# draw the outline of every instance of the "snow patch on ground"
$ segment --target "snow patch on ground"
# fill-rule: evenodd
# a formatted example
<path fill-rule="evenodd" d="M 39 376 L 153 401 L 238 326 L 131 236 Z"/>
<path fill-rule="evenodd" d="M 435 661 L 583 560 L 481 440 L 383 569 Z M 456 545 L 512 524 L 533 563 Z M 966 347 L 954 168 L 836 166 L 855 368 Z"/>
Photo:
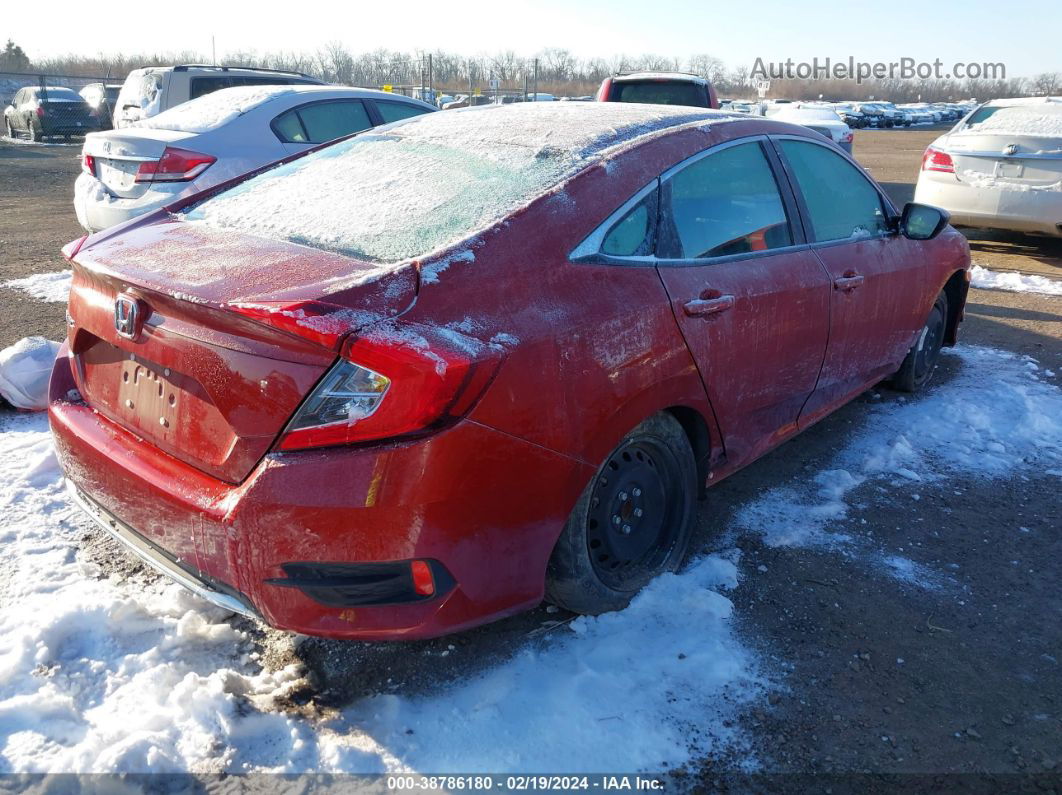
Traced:
<path fill-rule="evenodd" d="M 971 268 L 972 283 L 973 287 L 984 289 L 994 289 L 1017 292 L 1040 293 L 1050 295 L 1062 295 L 1062 280 L 1055 279 L 1035 274 L 1027 274 L 1016 272 L 999 272 L 990 270 L 976 264 Z"/>
<path fill-rule="evenodd" d="M 923 395 L 878 405 L 869 410 L 862 429 L 854 432 L 828 468 L 808 482 L 775 488 L 739 509 L 733 528 L 760 534 L 769 546 L 831 547 L 860 552 L 845 524 L 855 489 L 866 484 L 910 489 L 913 484 L 931 483 L 953 475 L 993 479 L 1033 466 L 1048 472 L 1062 468 L 1062 389 L 1042 379 L 1040 366 L 1031 358 L 982 347 L 958 347 L 944 356 L 959 358 L 959 370 L 946 384 L 933 386 Z M 901 580 L 918 584 L 932 583 L 936 576 L 932 571 L 900 556 L 865 552 L 883 571 Z"/>
<path fill-rule="evenodd" d="M 34 274 L 30 276 L 6 281 L 1 286 L 22 291 L 39 300 L 49 302 L 60 302 L 64 303 L 67 301 L 72 279 L 72 272 L 68 270 L 55 272 Z"/>
<path fill-rule="evenodd" d="M 737 584 L 736 556 L 703 558 L 680 574 L 658 578 L 623 612 L 577 619 L 531 640 L 511 660 L 428 695 L 381 694 L 357 703 L 324 725 L 278 711 L 274 701 L 300 681 L 297 669 L 267 672 L 253 655 L 250 637 L 220 611 L 175 585 L 152 579 L 122 579 L 79 557 L 79 540 L 90 526 L 67 501 L 44 416 L 0 414 L 0 551 L 8 563 L 0 577 L 0 772 L 222 772 L 545 771 L 658 770 L 725 747 L 746 747 L 731 723 L 740 708 L 759 696 L 765 686 L 755 657 L 735 637 L 731 620 L 733 606 L 723 593 Z"/>

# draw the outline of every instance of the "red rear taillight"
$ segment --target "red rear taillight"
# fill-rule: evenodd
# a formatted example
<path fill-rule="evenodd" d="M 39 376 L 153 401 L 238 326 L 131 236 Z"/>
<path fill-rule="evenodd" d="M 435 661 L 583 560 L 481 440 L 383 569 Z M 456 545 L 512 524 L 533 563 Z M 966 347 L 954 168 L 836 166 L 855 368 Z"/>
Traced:
<path fill-rule="evenodd" d="M 842 139 L 842 143 L 850 143 L 854 140 L 854 135 L 850 130 Z"/>
<path fill-rule="evenodd" d="M 379 440 L 418 434 L 444 426 L 467 413 L 489 384 L 500 361 L 500 350 L 469 338 L 460 348 L 434 330 L 414 324 L 391 322 L 376 327 L 346 344 L 340 361 L 324 376 L 293 417 L 279 443 L 279 450 L 292 450 Z"/>
<path fill-rule="evenodd" d="M 43 118 L 46 114 L 45 108 L 40 105 L 36 109 L 36 114 L 39 118 Z"/>
<path fill-rule="evenodd" d="M 141 163 L 134 180 L 139 183 L 148 182 L 175 182 L 192 180 L 217 160 L 213 156 L 173 147 L 167 147 L 159 161 L 149 161 Z"/>
<path fill-rule="evenodd" d="M 420 560 L 415 560 L 411 562 L 411 572 L 415 592 L 419 595 L 430 596 L 434 594 L 435 590 L 434 579 L 430 567 L 427 562 Z"/>
<path fill-rule="evenodd" d="M 88 154 L 83 154 L 82 166 L 82 170 L 86 173 L 92 176 L 95 176 L 96 172 L 95 156 Z"/>
<path fill-rule="evenodd" d="M 921 169 L 925 171 L 937 171 L 941 172 L 954 173 L 954 164 L 950 155 L 943 151 L 930 146 L 926 150 L 923 156 Z"/>
<path fill-rule="evenodd" d="M 596 101 L 609 101 L 609 95 L 611 91 L 612 78 L 605 78 L 600 86 L 596 97 Z"/>

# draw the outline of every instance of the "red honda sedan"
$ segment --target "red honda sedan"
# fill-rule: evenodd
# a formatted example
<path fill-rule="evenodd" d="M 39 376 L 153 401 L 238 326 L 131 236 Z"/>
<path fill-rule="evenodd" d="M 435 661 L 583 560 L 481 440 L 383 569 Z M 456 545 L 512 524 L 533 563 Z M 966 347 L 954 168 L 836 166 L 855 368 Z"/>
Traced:
<path fill-rule="evenodd" d="M 622 608 L 652 577 L 676 568 L 687 553 L 698 499 L 715 484 L 889 375 L 901 389 L 917 390 L 930 378 L 942 345 L 954 345 L 968 289 L 969 248 L 938 209 L 910 204 L 900 214 L 875 182 L 835 145 L 803 127 L 714 111 L 608 103 L 544 103 L 425 115 L 302 155 L 66 247 L 74 272 L 65 347 L 52 375 L 50 420 L 72 495 L 99 523 L 153 565 L 215 603 L 300 633 L 362 639 L 428 637 L 469 627 L 549 601 L 589 614 Z"/>

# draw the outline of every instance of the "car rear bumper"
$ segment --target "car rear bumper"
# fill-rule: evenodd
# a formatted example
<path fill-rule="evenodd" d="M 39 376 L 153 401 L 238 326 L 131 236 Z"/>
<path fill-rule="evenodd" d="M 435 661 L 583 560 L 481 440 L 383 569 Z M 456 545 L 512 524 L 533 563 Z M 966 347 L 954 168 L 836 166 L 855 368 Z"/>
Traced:
<path fill-rule="evenodd" d="M 914 201 L 939 207 L 948 211 L 953 225 L 999 229 L 1056 236 L 1062 236 L 1062 190 L 1025 190 L 987 185 L 975 186 L 959 182 L 949 175 L 928 178 L 923 171 L 916 186 Z"/>
<path fill-rule="evenodd" d="M 86 173 L 81 173 L 76 180 L 74 202 L 77 219 L 83 228 L 90 232 L 97 232 L 168 205 L 192 190 L 187 183 L 177 183 L 153 185 L 143 196 L 132 199 L 125 199 L 115 196 L 101 181 Z"/>
<path fill-rule="evenodd" d="M 585 465 L 469 420 L 421 440 L 371 447 L 347 447 L 268 455 L 243 483 L 229 485 L 166 454 L 97 414 L 88 405 L 64 399 L 72 386 L 65 350 L 53 371 L 49 415 L 60 463 L 80 502 L 99 523 L 149 563 L 213 602 L 245 614 L 256 614 L 272 626 L 305 634 L 365 640 L 432 637 L 472 626 L 536 605 L 543 596 L 546 563 L 567 516 L 591 473 Z M 409 604 L 324 604 L 301 587 L 283 587 L 292 563 L 351 564 L 416 560 L 439 562 L 453 582 L 431 599 Z"/>

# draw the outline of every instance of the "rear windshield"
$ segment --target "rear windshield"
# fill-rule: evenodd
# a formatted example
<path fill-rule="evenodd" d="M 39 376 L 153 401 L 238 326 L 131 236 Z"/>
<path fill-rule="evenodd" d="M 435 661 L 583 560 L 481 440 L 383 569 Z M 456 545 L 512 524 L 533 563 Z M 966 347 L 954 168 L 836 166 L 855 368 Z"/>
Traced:
<path fill-rule="evenodd" d="M 621 102 L 708 107 L 707 92 L 702 84 L 684 81 L 623 81 L 613 83 L 611 100 Z"/>
<path fill-rule="evenodd" d="M 37 94 L 40 99 L 48 101 L 83 101 L 82 97 L 70 88 L 60 87 L 48 87 L 50 88 L 38 90 Z"/>
<path fill-rule="evenodd" d="M 501 218 L 549 189 L 572 170 L 570 159 L 550 156 L 537 148 L 498 144 L 487 145 L 473 158 L 465 147 L 448 147 L 445 142 L 367 133 L 326 148 L 248 180 L 198 205 L 184 216 L 186 220 L 335 251 L 369 262 L 397 263 L 451 245 Z"/>
<path fill-rule="evenodd" d="M 1053 104 L 1046 103 L 1037 105 L 1005 106 L 983 106 L 976 111 L 965 121 L 965 129 L 980 133 L 1029 135 L 1051 137 L 1062 137 L 1062 104 Z"/>

